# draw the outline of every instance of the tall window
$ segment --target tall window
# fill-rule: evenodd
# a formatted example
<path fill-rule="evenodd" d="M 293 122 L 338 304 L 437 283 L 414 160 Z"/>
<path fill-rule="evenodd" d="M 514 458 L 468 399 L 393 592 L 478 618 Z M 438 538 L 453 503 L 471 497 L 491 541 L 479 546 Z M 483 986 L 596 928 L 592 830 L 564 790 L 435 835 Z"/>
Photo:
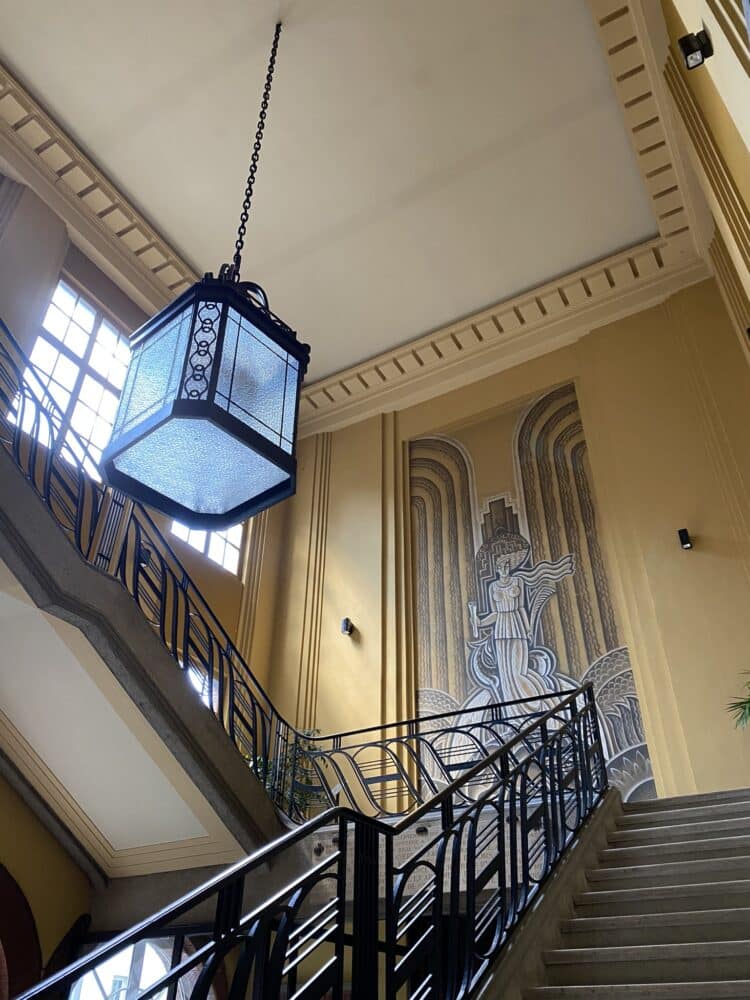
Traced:
<path fill-rule="evenodd" d="M 239 524 L 222 531 L 211 531 L 191 529 L 177 521 L 173 521 L 172 530 L 175 535 L 218 564 L 228 571 L 236 574 L 239 570 L 243 531 L 243 525 Z"/>
<path fill-rule="evenodd" d="M 103 450 L 110 437 L 120 394 L 125 378 L 130 356 L 128 338 L 99 310 L 64 280 L 59 280 L 30 356 L 35 375 L 55 402 L 62 413 L 61 435 L 70 451 L 91 476 L 99 480 L 98 464 Z M 28 378 L 32 391 L 38 384 L 34 378 Z M 76 432 L 78 441 L 70 432 Z"/>
<path fill-rule="evenodd" d="M 93 479 L 101 480 L 98 467 L 104 447 L 109 441 L 130 358 L 130 349 L 127 335 L 116 327 L 106 315 L 65 280 L 61 279 L 57 285 L 30 356 L 33 372 L 25 372 L 27 384 L 41 397 L 44 389 L 54 401 L 62 414 L 60 436 L 66 444 L 60 454 L 76 459 Z M 173 533 L 230 572 L 238 573 L 242 538 L 242 524 L 223 531 L 193 531 L 178 522 L 173 522 Z M 32 432 L 35 417 L 28 408 L 23 415 L 24 430 Z M 49 430 L 43 425 L 36 430 L 44 444 L 48 444 Z"/>

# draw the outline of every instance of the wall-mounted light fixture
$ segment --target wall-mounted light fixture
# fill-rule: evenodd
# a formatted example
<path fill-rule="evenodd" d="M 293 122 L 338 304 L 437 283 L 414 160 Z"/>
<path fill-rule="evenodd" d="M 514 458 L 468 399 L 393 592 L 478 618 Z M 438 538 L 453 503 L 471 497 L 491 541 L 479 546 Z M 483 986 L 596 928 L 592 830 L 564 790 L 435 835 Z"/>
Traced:
<path fill-rule="evenodd" d="M 702 30 L 695 34 L 688 34 L 678 39 L 678 44 L 684 59 L 687 69 L 691 70 L 700 67 L 706 59 L 713 55 L 713 48 L 711 40 L 706 30 Z"/>
<path fill-rule="evenodd" d="M 355 627 L 353 623 L 350 618 L 346 617 L 341 620 L 341 633 L 345 635 L 350 636 L 353 634 Z"/>
<path fill-rule="evenodd" d="M 687 528 L 678 529 L 678 536 L 681 547 L 685 550 L 693 549 L 693 543 L 691 537 Z"/>

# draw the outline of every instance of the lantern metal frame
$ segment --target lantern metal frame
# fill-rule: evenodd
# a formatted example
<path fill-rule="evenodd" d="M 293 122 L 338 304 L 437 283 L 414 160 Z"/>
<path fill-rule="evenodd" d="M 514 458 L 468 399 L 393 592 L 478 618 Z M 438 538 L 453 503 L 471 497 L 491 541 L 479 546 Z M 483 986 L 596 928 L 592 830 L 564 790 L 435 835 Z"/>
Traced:
<path fill-rule="evenodd" d="M 103 452 L 102 467 L 109 484 L 191 527 L 213 530 L 229 527 L 294 494 L 296 487 L 296 463 L 294 448 L 296 442 L 301 386 L 309 361 L 310 347 L 298 340 L 294 331 L 269 309 L 266 295 L 260 286 L 252 282 L 237 282 L 226 268 L 216 277 L 209 273 L 138 330 L 132 339 L 135 364 L 138 348 L 162 332 L 169 323 L 190 310 L 189 332 L 179 381 L 175 392 L 158 410 L 121 434 L 117 434 Z M 196 419 L 209 422 L 283 471 L 287 479 L 223 513 L 197 512 L 117 468 L 118 458 L 169 421 L 177 419 Z M 292 449 L 288 452 L 235 416 L 216 401 L 228 317 L 231 309 L 253 325 L 285 354 L 294 358 L 298 365 L 294 418 L 291 435 Z M 221 306 L 215 337 L 197 365 L 191 360 L 195 353 L 192 347 L 199 307 L 207 302 Z M 201 390 L 187 388 L 191 380 L 206 383 Z M 121 402 L 126 403 L 127 381 Z"/>
<path fill-rule="evenodd" d="M 294 494 L 296 487 L 296 445 L 301 385 L 308 366 L 310 347 L 298 341 L 295 332 L 269 310 L 266 294 L 258 284 L 240 280 L 241 260 L 266 121 L 281 29 L 280 21 L 275 27 L 232 261 L 222 265 L 217 278 L 209 272 L 138 330 L 132 339 L 133 353 L 110 442 L 102 454 L 102 469 L 109 484 L 193 528 L 224 529 Z M 193 480 L 186 475 L 175 484 L 174 496 L 164 491 L 167 477 L 153 448 L 165 448 L 164 463 L 182 471 L 191 459 L 185 446 L 190 429 L 186 426 L 184 438 L 170 430 L 146 443 L 166 425 L 195 420 L 202 429 L 195 432 L 196 449 L 219 443 L 206 441 L 205 426 L 211 425 L 261 461 L 253 468 L 249 461 L 245 474 L 260 476 L 260 491 L 228 509 L 238 490 L 226 489 L 224 499 L 206 489 L 198 500 L 199 485 L 192 492 L 194 507 L 186 506 L 192 484 L 201 482 L 197 471 Z M 245 383 L 238 382 L 234 396 L 235 374 L 241 341 L 246 355 L 250 337 L 271 354 L 277 353 L 267 342 L 279 348 L 278 358 L 285 366 L 280 393 L 281 413 L 259 391 L 256 412 L 251 411 Z M 162 334 L 179 320 L 165 349 L 172 349 L 172 366 L 155 373 L 146 365 L 140 370 L 149 343 Z M 236 337 L 228 390 L 219 380 L 226 377 L 224 348 L 228 318 L 231 314 Z M 288 423 L 290 357 L 296 361 L 293 420 Z M 260 356 L 252 357 L 255 345 L 245 363 L 250 377 L 253 365 L 273 381 Z M 222 457 L 226 475 L 234 473 L 230 463 L 240 455 L 229 452 Z M 185 350 L 179 382 L 174 381 L 175 363 L 181 350 Z M 204 453 L 196 464 L 203 476 L 211 473 Z M 199 315 L 200 308 L 209 308 L 219 316 Z M 273 428 L 265 419 L 270 414 L 279 426 Z M 182 326 L 190 313 L 190 326 Z"/>

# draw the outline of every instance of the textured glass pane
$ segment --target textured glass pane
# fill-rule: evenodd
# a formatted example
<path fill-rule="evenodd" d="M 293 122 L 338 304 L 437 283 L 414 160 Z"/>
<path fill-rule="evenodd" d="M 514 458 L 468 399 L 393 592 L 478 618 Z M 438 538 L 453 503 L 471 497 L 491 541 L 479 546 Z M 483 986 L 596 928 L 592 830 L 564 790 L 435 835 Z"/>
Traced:
<path fill-rule="evenodd" d="M 286 357 L 277 345 L 241 316 L 231 309 L 228 317 L 215 401 L 233 415 L 276 444 L 280 444 L 285 389 Z"/>
<path fill-rule="evenodd" d="M 222 514 L 288 479 L 286 473 L 209 422 L 191 419 L 172 419 L 135 443 L 114 461 L 119 470 L 192 510 Z"/>
<path fill-rule="evenodd" d="M 126 431 L 157 411 L 175 396 L 182 370 L 192 308 L 188 307 L 186 311 L 178 315 L 161 331 L 135 349 L 122 394 L 122 400 L 115 427 L 116 434 Z"/>

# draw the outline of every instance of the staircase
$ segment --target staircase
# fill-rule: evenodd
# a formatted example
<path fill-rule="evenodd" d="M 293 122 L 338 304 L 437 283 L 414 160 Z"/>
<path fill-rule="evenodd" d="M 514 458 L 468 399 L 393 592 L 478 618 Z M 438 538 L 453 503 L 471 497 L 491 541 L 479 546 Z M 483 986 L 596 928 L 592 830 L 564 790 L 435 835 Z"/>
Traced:
<path fill-rule="evenodd" d="M 600 853 L 598 865 L 586 872 L 587 888 L 573 897 L 573 915 L 560 921 L 560 947 L 544 952 L 547 985 L 525 991 L 525 1000 L 566 1000 L 570 998 L 669 998 L 673 1000 L 733 998 L 750 998 L 750 789 L 625 805 L 608 838 L 608 847 Z"/>

